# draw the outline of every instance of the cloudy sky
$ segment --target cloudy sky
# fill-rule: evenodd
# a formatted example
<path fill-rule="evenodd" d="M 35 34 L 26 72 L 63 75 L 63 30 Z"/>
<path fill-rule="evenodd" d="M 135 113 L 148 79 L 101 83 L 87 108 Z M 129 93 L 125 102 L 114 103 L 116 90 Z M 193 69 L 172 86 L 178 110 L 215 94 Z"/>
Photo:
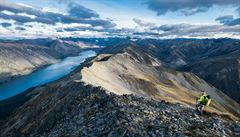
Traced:
<path fill-rule="evenodd" d="M 145 38 L 212 38 L 227 37 L 240 39 L 240 0 L 0 0 L 0 38 L 24 38 L 47 37 L 106 37 L 119 36 L 117 37 L 127 36 Z"/>

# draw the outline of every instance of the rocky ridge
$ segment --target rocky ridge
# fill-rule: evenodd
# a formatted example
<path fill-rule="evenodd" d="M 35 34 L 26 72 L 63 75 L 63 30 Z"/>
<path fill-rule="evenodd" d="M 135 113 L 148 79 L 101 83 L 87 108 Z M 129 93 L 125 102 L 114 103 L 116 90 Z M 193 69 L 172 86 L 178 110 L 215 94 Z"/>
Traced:
<path fill-rule="evenodd" d="M 240 135 L 240 124 L 223 120 L 216 116 L 203 116 L 205 117 L 198 116 L 194 110 L 181 104 L 175 104 L 175 105 L 164 102 L 165 101 L 160 102 L 139 97 L 132 95 L 128 95 L 118 96 L 113 94 L 109 95 L 105 94 L 105 92 L 101 90 L 91 89 L 90 93 L 85 93 L 77 97 L 77 100 L 81 100 L 80 102 L 76 101 L 79 109 L 73 109 L 73 112 L 67 113 L 70 114 L 58 123 L 52 128 L 50 133 L 44 133 L 43 136 L 58 136 L 62 134 L 66 136 L 235 136 Z"/>
<path fill-rule="evenodd" d="M 71 87 L 71 91 L 65 91 L 70 88 L 59 89 L 53 88 L 48 88 L 48 92 L 43 94 L 40 93 L 30 100 L 32 101 L 25 104 L 5 123 L 1 127 L 0 136 L 30 136 L 38 137 L 42 136 L 46 137 L 71 136 L 150 136 L 218 136 L 226 136 L 228 137 L 240 135 L 240 124 L 226 118 L 222 118 L 217 115 L 206 113 L 202 116 L 197 115 L 193 109 L 184 105 L 178 104 L 171 104 L 164 101 L 158 101 L 148 98 L 131 95 L 127 95 L 119 96 L 111 93 L 107 94 L 103 89 L 77 82 L 67 84 Z M 56 104 L 56 99 L 58 99 Z"/>

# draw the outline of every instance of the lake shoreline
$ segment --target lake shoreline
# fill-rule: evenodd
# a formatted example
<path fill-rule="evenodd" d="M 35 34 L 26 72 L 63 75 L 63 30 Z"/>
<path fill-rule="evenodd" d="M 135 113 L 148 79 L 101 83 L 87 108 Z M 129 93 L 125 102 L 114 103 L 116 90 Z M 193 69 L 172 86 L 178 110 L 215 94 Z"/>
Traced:
<path fill-rule="evenodd" d="M 20 77 L 25 76 L 40 70 L 48 66 L 56 63 L 64 59 L 59 59 L 58 61 L 54 63 L 44 64 L 37 67 L 30 69 L 32 70 L 29 69 L 30 72 L 29 73 L 23 74 L 13 75 L 8 77 L 2 81 L 0 81 L 0 85 L 3 84 L 4 84 L 12 80 L 16 79 Z"/>
<path fill-rule="evenodd" d="M 73 55 L 65 56 L 61 58 L 55 60 L 57 60 L 57 61 L 53 63 L 50 63 L 42 64 L 36 67 L 32 68 L 27 68 L 25 69 L 30 71 L 28 73 L 13 75 L 5 77 L 7 78 L 1 79 L 0 80 L 0 85 L 4 84 L 10 81 L 18 78 L 21 77 L 25 76 L 40 70 L 44 68 L 57 63 L 69 57 L 74 57 L 79 56 L 82 52 L 89 51 L 91 50 L 96 52 L 96 53 L 101 49 L 91 48 L 85 48 L 87 49 L 82 49 L 82 51 L 77 54 Z"/>
<path fill-rule="evenodd" d="M 96 51 L 89 50 L 87 51 L 80 52 L 78 56 L 68 57 L 54 64 L 49 64 L 39 67 L 41 68 L 36 69 L 31 73 L 27 75 L 23 75 L 21 76 L 15 77 L 8 82 L 1 84 L 0 83 L 0 88 L 2 96 L 0 99 L 0 101 L 4 101 L 4 100 L 12 97 L 32 87 L 37 87 L 35 86 L 43 85 L 50 82 L 55 81 L 66 75 L 67 75 L 76 69 L 79 65 L 81 66 L 84 61 L 88 58 L 96 55 Z"/>
<path fill-rule="evenodd" d="M 56 83 L 64 79 L 67 79 L 72 75 L 80 71 L 85 67 L 87 66 L 88 62 L 92 60 L 95 56 L 88 58 L 71 72 L 68 74 L 59 79 L 42 85 L 33 87 L 26 90 L 16 95 L 6 99 L 0 101 L 0 125 L 2 121 L 3 122 L 6 117 L 7 117 L 19 107 L 21 106 L 35 95 L 36 94 L 30 94 L 32 91 L 38 88 L 45 87 L 52 84 Z"/>

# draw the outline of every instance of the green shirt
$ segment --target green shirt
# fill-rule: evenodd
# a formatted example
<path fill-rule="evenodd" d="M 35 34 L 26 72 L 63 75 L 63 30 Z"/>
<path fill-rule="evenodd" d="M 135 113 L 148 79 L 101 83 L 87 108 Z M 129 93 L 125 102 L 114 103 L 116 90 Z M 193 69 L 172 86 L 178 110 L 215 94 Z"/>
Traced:
<path fill-rule="evenodd" d="M 203 95 L 198 98 L 198 102 L 199 102 L 205 105 L 209 104 L 210 102 L 208 101 L 212 100 L 208 98 L 207 95 Z M 208 102 L 209 102 L 209 103 L 208 104 Z"/>

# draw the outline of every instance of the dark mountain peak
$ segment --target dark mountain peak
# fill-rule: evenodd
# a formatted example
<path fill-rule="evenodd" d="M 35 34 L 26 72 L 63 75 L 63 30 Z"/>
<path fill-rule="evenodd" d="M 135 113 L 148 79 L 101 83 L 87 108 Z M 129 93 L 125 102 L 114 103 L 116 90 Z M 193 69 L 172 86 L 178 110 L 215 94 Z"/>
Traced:
<path fill-rule="evenodd" d="M 130 40 L 123 40 L 121 41 L 115 45 L 112 45 L 105 48 L 99 53 L 104 54 L 114 54 L 122 52 L 125 52 L 123 51 L 130 47 L 137 47 L 137 44 L 134 42 Z"/>

